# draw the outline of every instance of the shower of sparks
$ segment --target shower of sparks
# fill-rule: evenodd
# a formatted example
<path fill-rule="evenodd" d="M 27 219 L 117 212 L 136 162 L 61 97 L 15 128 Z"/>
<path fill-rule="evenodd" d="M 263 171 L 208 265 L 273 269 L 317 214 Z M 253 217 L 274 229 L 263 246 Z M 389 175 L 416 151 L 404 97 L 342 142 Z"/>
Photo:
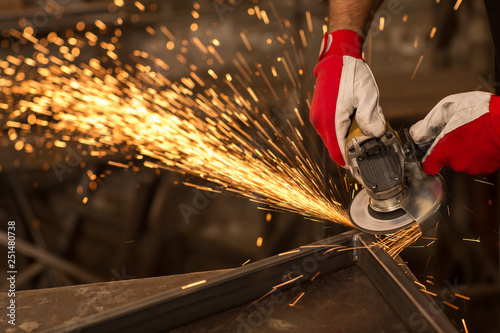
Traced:
<path fill-rule="evenodd" d="M 295 306 L 298 301 L 304 296 L 305 292 L 303 292 L 297 297 L 296 298 L 292 303 L 289 304 L 290 308 L 291 307 Z"/>
<path fill-rule="evenodd" d="M 385 17 L 381 16 L 379 22 L 379 30 L 382 31 L 384 30 L 385 24 Z"/>
<path fill-rule="evenodd" d="M 374 244 L 370 244 L 367 246 L 363 246 L 351 247 L 347 247 L 335 250 L 338 252 L 350 251 L 354 250 L 370 248 L 370 247 L 374 246 Z M 331 249 L 325 252 L 326 253 L 331 250 Z"/>
<path fill-rule="evenodd" d="M 474 180 L 474 181 L 485 184 L 492 186 L 493 186 L 496 184 L 489 182 L 483 180 L 475 179 Z"/>
<path fill-rule="evenodd" d="M 419 224 L 415 222 L 410 225 L 410 226 L 395 233 L 391 235 L 387 235 L 383 237 L 377 236 L 378 244 L 382 246 L 391 257 L 395 257 L 405 248 L 416 241 L 422 234 Z"/>
<path fill-rule="evenodd" d="M 369 35 L 368 38 L 368 50 L 367 59 L 363 56 L 363 59 L 367 60 L 370 67 L 371 65 L 372 54 L 373 44 L 373 39 L 372 35 Z"/>
<path fill-rule="evenodd" d="M 108 164 L 111 165 L 118 167 L 125 168 L 125 169 L 129 168 L 129 166 L 125 164 L 117 162 L 112 161 L 108 161 Z"/>
<path fill-rule="evenodd" d="M 466 324 L 464 319 L 462 319 L 462 323 L 465 331 L 465 333 L 468 333 L 469 332 Z"/>
<path fill-rule="evenodd" d="M 302 278 L 303 276 L 303 274 L 292 279 L 286 281 L 280 284 L 273 286 L 272 290 L 270 291 L 274 291 L 281 287 L 289 284 L 293 282 Z"/>
<path fill-rule="evenodd" d="M 463 207 L 472 214 L 477 217 L 479 217 L 478 215 L 469 208 L 463 204 L 462 205 Z"/>
<path fill-rule="evenodd" d="M 431 39 L 434 38 L 435 34 L 437 30 L 436 26 L 435 28 L 434 26 L 431 31 L 429 36 Z"/>
<path fill-rule="evenodd" d="M 45 126 L 55 133 L 71 135 L 72 139 L 101 151 L 110 153 L 121 145 L 136 147 L 140 155 L 151 158 L 143 162 L 146 167 L 166 169 L 198 176 L 219 185 L 221 190 L 250 198 L 254 201 L 284 210 L 300 213 L 308 217 L 350 225 L 349 219 L 341 204 L 334 200 L 333 190 L 325 194 L 323 183 L 325 178 L 317 164 L 311 161 L 300 138 L 294 133 L 301 133 L 288 122 L 282 131 L 271 122 L 272 114 L 261 112 L 255 105 L 260 100 L 250 86 L 239 91 L 231 81 L 222 78 L 234 93 L 234 100 L 207 83 L 198 81 L 206 90 L 195 94 L 196 83 L 189 78 L 180 79 L 183 84 L 173 83 L 141 62 L 136 63 L 136 70 L 115 60 L 114 70 L 106 69 L 98 59 L 91 59 L 89 63 L 78 66 L 53 55 L 33 37 L 18 33 L 16 37 L 33 39 L 37 57 L 2 62 L 2 88 L 5 111 L 4 119 L 17 119 L 24 113 L 36 114 L 35 125 Z M 138 59 L 148 59 L 162 68 L 169 68 L 162 60 L 136 50 L 133 55 Z M 11 121 L 7 124 L 12 128 L 29 129 L 32 125 Z M 124 163 L 108 162 L 114 166 L 129 167 Z M 19 81 L 18 76 L 20 72 L 26 73 Z M 290 137 L 285 133 L 287 129 L 294 136 Z M 216 80 L 215 71 L 208 70 Z M 154 84 L 155 88 L 147 87 L 146 83 Z M 266 131 L 264 127 L 271 128 L 272 132 Z M 15 105 L 9 101 L 19 100 Z"/>
<path fill-rule="evenodd" d="M 182 286 L 181 289 L 183 290 L 191 288 L 199 285 L 204 284 L 208 281 L 205 280 L 201 280 L 187 285 Z"/>
<path fill-rule="evenodd" d="M 293 250 L 285 252 L 278 254 L 278 256 L 283 256 L 296 253 L 300 252 L 300 249 L 296 249 L 298 250 Z"/>
<path fill-rule="evenodd" d="M 316 273 L 311 279 L 310 282 L 312 282 L 320 275 L 320 271 L 319 271 L 317 272 Z"/>
<path fill-rule="evenodd" d="M 306 11 L 306 17 L 308 29 L 308 31 L 312 33 L 313 31 L 313 27 L 312 23 L 311 14 L 309 11 Z"/>
<path fill-rule="evenodd" d="M 425 291 L 426 289 L 425 285 L 424 285 L 417 281 L 414 281 L 414 283 L 421 287 L 422 287 Z"/>
<path fill-rule="evenodd" d="M 480 243 L 480 237 L 476 238 L 478 239 L 470 238 L 463 238 L 464 241 L 475 242 Z"/>
<path fill-rule="evenodd" d="M 326 245 L 320 244 L 322 245 L 308 245 L 300 246 L 300 248 L 321 248 L 328 247 L 337 249 L 342 248 L 346 248 L 346 246 L 337 244 L 331 245 Z"/>
<path fill-rule="evenodd" d="M 303 46 L 306 47 L 307 47 L 307 41 L 306 39 L 304 30 L 300 29 L 299 32 Z"/>
<path fill-rule="evenodd" d="M 443 305 L 444 304 L 456 310 L 459 310 L 459 307 L 450 303 L 446 301 L 443 301 Z"/>
<path fill-rule="evenodd" d="M 197 177 L 217 185 L 212 191 L 242 196 L 273 209 L 298 213 L 315 221 L 326 221 L 352 226 L 347 213 L 339 199 L 342 195 L 336 185 L 324 175 L 320 166 L 310 157 L 307 131 L 298 109 L 294 108 L 293 119 L 284 117 L 282 111 L 270 112 L 266 104 L 285 105 L 291 100 L 301 105 L 298 91 L 303 90 L 304 64 L 303 52 L 291 33 L 276 33 L 275 40 L 286 46 L 269 70 L 258 63 L 250 63 L 239 50 L 230 60 L 222 58 L 217 50 L 224 41 L 213 37 L 206 44 L 197 36 L 181 41 L 164 26 L 144 28 L 149 36 L 158 36 L 160 31 L 168 39 L 162 48 L 176 53 L 175 59 L 186 68 L 186 75 L 174 82 L 163 74 L 180 64 L 167 63 L 153 55 L 141 50 L 133 51 L 128 62 L 119 55 L 117 40 L 124 34 L 121 29 L 98 20 L 93 23 L 99 31 L 84 31 L 90 23 L 78 22 L 75 29 L 82 34 L 77 36 L 74 32 L 61 36 L 54 32 L 41 39 L 36 37 L 32 28 L 28 27 L 21 31 L 11 29 L 9 39 L 31 44 L 34 50 L 31 56 L 17 54 L 0 61 L 0 110 L 0 119 L 15 149 L 33 153 L 35 148 L 55 146 L 65 149 L 71 142 L 87 147 L 91 156 L 112 158 L 124 151 L 148 168 L 163 169 Z M 417 225 L 378 240 L 391 256 L 395 256 L 421 234 Z M 190 49 L 205 57 L 214 56 L 206 63 L 235 64 L 231 74 L 213 67 L 202 72 L 184 56 Z M 256 5 L 250 13 L 267 25 L 273 17 L 283 26 L 291 30 L 290 20 L 278 18 L 271 1 L 271 17 Z M 308 30 L 299 30 L 302 47 L 306 47 L 308 35 L 312 39 L 313 25 L 308 12 L 307 17 Z M 79 58 L 90 48 L 97 49 L 107 55 L 84 61 Z M 135 170 L 133 162 L 107 161 L 112 166 Z M 238 34 L 250 54 L 253 48 L 244 30 Z M 42 133 L 33 145 L 24 137 L 28 133 Z M 134 6 L 142 12 L 147 8 L 137 0 Z M 190 30 L 198 31 L 197 23 L 189 22 Z M 114 33 L 109 42 L 106 38 L 106 31 Z M 114 0 L 117 7 L 124 6 L 124 1 Z M 304 103 L 310 107 L 310 93 Z M 194 20 L 199 17 L 198 11 L 192 13 Z M 207 190 L 207 186 L 189 184 Z M 421 56 L 413 77 L 422 61 Z"/>
<path fill-rule="evenodd" d="M 457 297 L 461 298 L 465 300 L 470 300 L 470 297 L 455 293 L 454 295 Z"/>
<path fill-rule="evenodd" d="M 327 250 L 322 253 L 324 255 L 328 254 L 329 252 L 338 251 L 344 248 L 345 248 L 345 246 L 341 246 L 339 247 L 333 247 Z"/>
<path fill-rule="evenodd" d="M 421 291 L 435 297 L 437 297 L 437 294 L 426 290 L 424 289 L 420 289 L 420 291 Z"/>
<path fill-rule="evenodd" d="M 413 73 L 411 77 L 412 81 L 415 77 L 417 72 L 418 71 L 421 64 L 423 60 L 424 55 L 421 55 L 415 68 Z"/>

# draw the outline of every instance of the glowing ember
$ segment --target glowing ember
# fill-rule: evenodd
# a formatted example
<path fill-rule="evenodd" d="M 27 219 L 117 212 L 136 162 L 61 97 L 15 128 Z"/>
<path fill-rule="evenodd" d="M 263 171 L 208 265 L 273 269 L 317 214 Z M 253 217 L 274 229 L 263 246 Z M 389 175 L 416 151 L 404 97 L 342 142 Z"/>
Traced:
<path fill-rule="evenodd" d="M 393 234 L 382 237 L 377 237 L 378 242 L 386 251 L 390 255 L 394 258 L 406 247 L 415 242 L 422 234 L 419 225 L 415 222 L 408 227 L 397 232 Z"/>

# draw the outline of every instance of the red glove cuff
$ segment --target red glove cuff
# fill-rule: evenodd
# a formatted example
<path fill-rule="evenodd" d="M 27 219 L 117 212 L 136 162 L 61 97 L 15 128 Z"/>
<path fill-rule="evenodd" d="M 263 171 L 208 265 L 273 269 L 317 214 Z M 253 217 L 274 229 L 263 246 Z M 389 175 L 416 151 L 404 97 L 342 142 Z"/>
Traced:
<path fill-rule="evenodd" d="M 500 138 L 500 96 L 494 95 L 492 95 L 490 101 L 489 107 L 492 126 L 498 137 Z"/>
<path fill-rule="evenodd" d="M 350 56 L 358 59 L 362 59 L 362 52 L 363 38 L 359 34 L 354 31 L 350 30 L 339 30 L 328 34 L 324 35 L 323 40 L 319 57 L 319 60 L 332 55 L 337 56 Z"/>

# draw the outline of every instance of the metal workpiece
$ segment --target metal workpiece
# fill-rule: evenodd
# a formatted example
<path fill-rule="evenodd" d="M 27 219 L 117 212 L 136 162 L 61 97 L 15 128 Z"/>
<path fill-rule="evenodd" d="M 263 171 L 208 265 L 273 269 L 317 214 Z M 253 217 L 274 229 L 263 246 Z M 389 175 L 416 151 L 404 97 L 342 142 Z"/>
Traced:
<path fill-rule="evenodd" d="M 326 310 L 336 312 L 335 321 L 331 327 L 345 327 L 357 324 L 355 318 L 365 317 L 369 314 L 374 317 L 372 322 L 388 329 L 407 330 L 415 332 L 455 332 L 454 328 L 429 295 L 422 293 L 414 282 L 415 278 L 401 260 L 395 261 L 377 245 L 373 245 L 376 239 L 369 235 L 350 231 L 285 253 L 199 280 L 185 284 L 121 306 L 117 306 L 78 320 L 73 316 L 70 320 L 60 322 L 58 327 L 44 327 L 46 332 L 161 332 L 186 325 L 186 331 L 234 331 L 243 324 L 253 328 L 254 322 L 242 323 L 241 318 L 251 318 L 265 303 L 272 306 L 273 311 L 259 320 L 260 332 L 274 331 L 277 325 L 285 325 L 293 332 L 323 329 L 332 318 L 324 315 Z M 316 317 L 303 323 L 298 318 Z M 291 297 L 296 299 L 290 303 L 283 300 Z"/>
<path fill-rule="evenodd" d="M 394 261 L 380 246 L 370 246 L 373 242 L 373 237 L 365 234 L 360 234 L 356 239 L 359 246 L 363 248 L 359 252 L 357 264 L 365 273 L 380 292 L 407 325 L 409 330 L 413 332 L 458 332 L 437 304 L 430 296 L 419 290 L 416 277 L 411 272 L 401 259 L 398 256 Z"/>
<path fill-rule="evenodd" d="M 336 251 L 340 249 L 349 249 L 352 245 L 352 238 L 355 233 L 352 231 L 326 239 L 310 245 L 285 253 L 278 255 L 199 281 L 177 288 L 119 307 L 77 321 L 73 321 L 48 330 L 45 332 L 107 332 L 111 331 L 130 332 L 162 332 L 255 300 L 275 290 L 287 289 L 339 270 L 346 268 L 355 264 L 350 250 Z"/>

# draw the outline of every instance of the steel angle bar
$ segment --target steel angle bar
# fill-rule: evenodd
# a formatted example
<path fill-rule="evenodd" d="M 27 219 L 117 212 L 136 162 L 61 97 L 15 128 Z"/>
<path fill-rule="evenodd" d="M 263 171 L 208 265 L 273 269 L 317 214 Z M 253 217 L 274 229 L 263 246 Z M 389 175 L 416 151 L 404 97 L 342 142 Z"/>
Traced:
<path fill-rule="evenodd" d="M 361 233 L 354 237 L 354 243 L 358 245 L 361 249 L 357 251 L 356 259 L 358 265 L 405 323 L 411 332 L 458 332 L 443 312 L 437 303 L 428 295 L 420 290 L 417 284 L 417 280 L 398 256 L 399 263 L 393 259 L 379 246 L 367 246 L 373 244 L 375 240 L 373 236 Z"/>
<path fill-rule="evenodd" d="M 313 277 L 326 275 L 354 265 L 352 243 L 356 231 L 350 231 L 297 249 L 255 262 L 209 278 L 145 298 L 124 306 L 102 312 L 93 316 L 52 328 L 48 332 L 162 332 L 255 300 L 275 289 L 286 289 L 310 281 Z"/>

